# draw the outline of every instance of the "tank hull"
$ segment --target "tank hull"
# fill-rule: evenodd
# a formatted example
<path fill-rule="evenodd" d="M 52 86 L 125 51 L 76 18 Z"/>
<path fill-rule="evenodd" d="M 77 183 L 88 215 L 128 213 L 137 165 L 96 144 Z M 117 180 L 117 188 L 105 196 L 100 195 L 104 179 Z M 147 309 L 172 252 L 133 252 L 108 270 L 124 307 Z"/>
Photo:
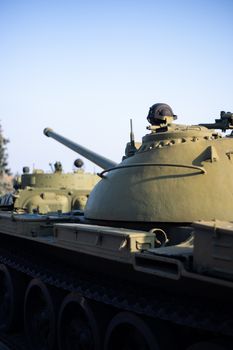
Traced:
<path fill-rule="evenodd" d="M 58 218 L 50 217 L 33 220 L 28 217 L 27 228 L 29 223 L 33 229 L 33 237 L 30 230 L 25 231 L 23 227 L 25 223 L 22 218 L 12 219 L 11 213 L 0 214 L 1 229 L 0 240 L 1 244 L 0 253 L 0 261 L 9 268 L 27 276 L 29 280 L 38 279 L 50 288 L 55 288 L 63 293 L 77 293 L 90 302 L 101 306 L 101 311 L 110 309 L 126 311 L 154 321 L 168 322 L 177 327 L 188 329 L 194 334 L 217 335 L 227 341 L 233 335 L 232 320 L 232 302 L 233 280 L 226 280 L 212 276 L 205 276 L 190 269 L 193 251 L 191 246 L 179 252 L 157 254 L 159 249 L 153 249 L 153 237 L 151 233 L 146 233 L 142 231 L 103 226 L 79 224 L 80 218 L 63 218 L 70 223 L 56 223 Z M 41 230 L 42 226 L 46 226 L 46 230 Z"/>

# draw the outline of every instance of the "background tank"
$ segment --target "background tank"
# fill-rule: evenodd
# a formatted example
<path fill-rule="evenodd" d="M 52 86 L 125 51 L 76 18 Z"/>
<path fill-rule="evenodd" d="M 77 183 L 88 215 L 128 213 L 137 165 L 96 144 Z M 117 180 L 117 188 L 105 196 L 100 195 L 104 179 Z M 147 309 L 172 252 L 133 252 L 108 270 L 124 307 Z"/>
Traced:
<path fill-rule="evenodd" d="M 24 211 L 28 213 L 35 213 L 42 214 L 54 212 L 68 212 L 72 210 L 83 210 L 90 192 L 99 179 L 97 175 L 89 173 L 85 173 L 83 169 L 82 170 L 83 163 L 81 159 L 77 159 L 73 164 L 78 168 L 72 173 L 63 173 L 61 162 L 55 162 L 52 173 L 46 173 L 42 170 L 36 168 L 31 174 L 28 167 L 23 167 L 23 174 L 16 179 L 14 184 L 15 192 L 6 195 L 1 198 L 1 207 L 7 209 L 13 209 L 16 211 Z"/>
<path fill-rule="evenodd" d="M 44 133 L 56 139 L 94 162 L 105 170 L 99 175 L 103 178 L 92 191 L 85 209 L 85 219 L 104 222 L 110 221 L 125 227 L 130 223 L 145 226 L 153 226 L 153 223 L 170 224 L 176 223 L 187 224 L 197 220 L 232 220 L 233 183 L 231 178 L 233 170 L 232 143 L 232 135 L 224 138 L 211 128 L 220 128 L 224 130 L 232 128 L 232 113 L 221 112 L 221 118 L 212 124 L 190 126 L 172 123 L 176 117 L 169 106 L 165 104 L 156 104 L 151 107 L 147 119 L 151 124 L 147 129 L 151 131 L 143 137 L 140 148 L 135 147 L 132 138 L 130 143 L 131 147 L 130 153 L 126 147 L 126 154 L 120 164 L 109 161 L 93 152 L 64 138 L 49 129 L 45 129 Z"/>

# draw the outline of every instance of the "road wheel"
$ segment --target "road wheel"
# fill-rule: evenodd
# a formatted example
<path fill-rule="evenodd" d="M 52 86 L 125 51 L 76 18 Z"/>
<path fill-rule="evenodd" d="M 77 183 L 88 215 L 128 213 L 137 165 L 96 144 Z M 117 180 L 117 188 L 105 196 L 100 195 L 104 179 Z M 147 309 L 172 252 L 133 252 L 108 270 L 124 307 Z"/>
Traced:
<path fill-rule="evenodd" d="M 23 313 L 23 296 L 25 289 L 26 284 L 25 280 L 21 274 L 7 267 L 3 264 L 0 264 L 0 330 L 4 331 L 8 331 L 16 328 L 20 328 L 21 323 L 22 324 L 21 320 Z"/>
<path fill-rule="evenodd" d="M 100 342 L 99 329 L 93 312 L 86 299 L 82 297 L 75 293 L 72 293 L 66 296 L 61 306 L 59 314 L 58 327 L 58 344 L 60 350 L 100 350 Z"/>
<path fill-rule="evenodd" d="M 38 279 L 33 279 L 29 284 L 26 292 L 24 306 L 24 315 L 25 333 L 31 350 L 50 350 L 54 349 L 55 345 L 56 333 L 56 323 L 55 308 L 49 291 L 45 284 Z"/>
<path fill-rule="evenodd" d="M 138 316 L 134 314 L 127 312 L 121 312 L 114 317 L 111 322 L 107 330 L 104 349 L 107 350 L 158 350 L 160 349 L 158 345 L 153 332 L 147 323 Z"/>

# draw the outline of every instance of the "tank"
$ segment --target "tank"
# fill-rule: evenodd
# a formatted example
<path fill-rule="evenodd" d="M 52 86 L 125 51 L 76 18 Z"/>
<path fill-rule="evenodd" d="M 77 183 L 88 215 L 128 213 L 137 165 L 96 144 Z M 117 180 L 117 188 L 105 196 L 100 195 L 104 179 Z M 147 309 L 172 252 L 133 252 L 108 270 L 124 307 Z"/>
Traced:
<path fill-rule="evenodd" d="M 51 163 L 52 172 L 45 173 L 42 169 L 35 169 L 30 173 L 29 167 L 24 166 L 22 175 L 15 178 L 14 185 L 15 191 L 7 194 L 1 197 L 0 205 L 1 209 L 10 210 L 14 210 L 14 212 L 41 214 L 61 212 L 64 213 L 73 210 L 83 210 L 90 192 L 94 186 L 99 181 L 99 177 L 95 174 L 84 172 L 83 168 L 83 161 L 80 159 L 76 159 L 73 165 L 77 168 L 71 173 L 64 173 L 63 171 L 61 162 L 55 162 L 53 166 Z"/>
<path fill-rule="evenodd" d="M 25 334 L 27 341 L 26 348 L 36 350 L 68 350 L 72 349 L 89 350 L 209 350 L 232 350 L 233 330 L 232 296 L 233 286 L 233 216 L 232 206 L 233 134 L 224 135 L 215 129 L 225 131 L 233 128 L 233 113 L 223 111 L 213 124 L 203 124 L 191 126 L 175 124 L 176 116 L 167 104 L 156 104 L 151 107 L 147 118 L 150 124 L 148 133 L 142 138 L 142 142 L 135 142 L 131 124 L 130 140 L 127 144 L 122 161 L 118 164 L 66 138 L 47 128 L 44 133 L 92 161 L 103 169 L 98 175 L 101 179 L 91 192 L 83 213 L 72 212 L 41 215 L 33 213 L 15 213 L 1 211 L 0 216 L 0 328 L 9 335 Z"/>

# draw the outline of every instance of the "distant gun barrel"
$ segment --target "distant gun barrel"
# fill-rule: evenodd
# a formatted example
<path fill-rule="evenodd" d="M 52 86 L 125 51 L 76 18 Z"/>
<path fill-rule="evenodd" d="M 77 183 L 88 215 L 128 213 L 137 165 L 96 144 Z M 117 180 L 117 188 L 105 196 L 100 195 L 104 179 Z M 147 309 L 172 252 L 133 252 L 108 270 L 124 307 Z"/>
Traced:
<path fill-rule="evenodd" d="M 49 128 L 45 128 L 44 130 L 44 134 L 49 137 L 51 137 L 74 151 L 100 167 L 105 170 L 111 168 L 116 167 L 117 163 L 102 156 L 78 144 L 66 138 L 55 132 L 51 129 Z"/>

